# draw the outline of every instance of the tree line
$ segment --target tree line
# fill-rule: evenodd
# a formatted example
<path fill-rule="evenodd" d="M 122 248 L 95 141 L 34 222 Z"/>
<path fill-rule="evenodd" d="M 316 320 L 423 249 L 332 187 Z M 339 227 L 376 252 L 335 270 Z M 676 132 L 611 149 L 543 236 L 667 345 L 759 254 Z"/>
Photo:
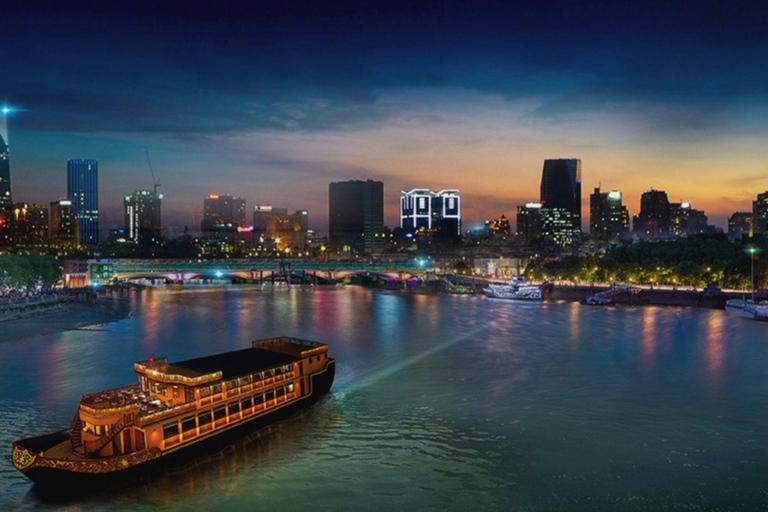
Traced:
<path fill-rule="evenodd" d="M 0 295 L 8 295 L 13 292 L 38 292 L 44 288 L 52 287 L 61 279 L 62 271 L 55 259 L 49 256 L 40 254 L 17 255 L 11 254 L 0 254 Z"/>
<path fill-rule="evenodd" d="M 755 288 L 768 288 L 768 239 L 762 237 L 753 240 L 729 242 L 726 237 L 714 235 L 693 237 L 661 242 L 644 242 L 613 247 L 601 255 L 571 256 L 555 260 L 538 260 L 526 269 L 526 276 L 533 280 L 565 280 L 577 283 L 607 283 L 615 281 L 649 285 L 677 285 L 703 287 L 712 282 L 722 288 L 747 289 L 751 288 L 752 262 L 754 266 Z"/>

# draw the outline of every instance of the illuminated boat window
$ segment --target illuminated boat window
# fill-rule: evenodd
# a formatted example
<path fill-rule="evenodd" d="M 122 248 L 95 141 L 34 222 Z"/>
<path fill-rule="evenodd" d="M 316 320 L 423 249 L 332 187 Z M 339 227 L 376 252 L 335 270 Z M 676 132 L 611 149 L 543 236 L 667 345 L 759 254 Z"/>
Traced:
<path fill-rule="evenodd" d="M 290 383 L 286 385 L 286 390 L 288 393 L 292 393 L 294 390 L 294 383 Z"/>
<path fill-rule="evenodd" d="M 240 385 L 246 385 L 250 383 L 251 381 L 251 376 L 249 375 L 242 377 L 239 379 L 240 383 Z"/>
<path fill-rule="evenodd" d="M 258 381 L 263 380 L 263 373 L 261 372 L 256 373 L 252 374 L 252 377 L 254 382 Z"/>
<path fill-rule="evenodd" d="M 208 397 L 210 394 L 210 387 L 206 386 L 204 386 L 198 388 L 199 392 L 199 396 L 202 398 Z"/>
<path fill-rule="evenodd" d="M 227 391 L 231 390 L 237 387 L 238 386 L 237 379 L 233 379 L 226 382 L 226 387 Z"/>
<path fill-rule="evenodd" d="M 174 398 L 178 398 L 179 396 L 179 389 L 178 385 L 174 385 L 173 388 L 173 396 Z"/>
<path fill-rule="evenodd" d="M 182 432 L 187 432 L 196 428 L 195 417 L 196 416 L 189 416 L 191 417 L 183 418 L 181 421 L 181 428 Z"/>
<path fill-rule="evenodd" d="M 283 373 L 283 369 L 282 367 L 278 367 L 271 371 L 273 371 L 275 375 L 280 375 Z"/>
<path fill-rule="evenodd" d="M 221 388 L 221 384 L 219 383 L 217 383 L 212 386 L 212 394 L 216 394 L 221 393 L 222 389 Z"/>
<path fill-rule="evenodd" d="M 215 408 L 213 412 L 214 416 L 214 420 L 218 420 L 222 419 L 226 417 L 226 408 L 225 406 L 222 406 Z"/>
<path fill-rule="evenodd" d="M 198 416 L 198 423 L 202 428 L 202 426 L 210 424 L 212 420 L 212 416 L 211 411 L 205 411 L 207 412 L 200 413 Z"/>
<path fill-rule="evenodd" d="M 174 421 L 175 422 L 165 424 L 163 427 L 163 435 L 164 439 L 168 439 L 175 436 L 179 435 L 179 427 L 178 422 Z"/>

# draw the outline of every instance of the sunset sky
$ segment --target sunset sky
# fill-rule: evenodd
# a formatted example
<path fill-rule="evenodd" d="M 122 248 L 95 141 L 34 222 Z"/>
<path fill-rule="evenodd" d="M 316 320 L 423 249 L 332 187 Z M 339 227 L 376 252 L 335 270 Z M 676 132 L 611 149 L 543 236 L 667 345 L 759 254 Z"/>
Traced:
<path fill-rule="evenodd" d="M 768 188 L 768 8 L 763 2 L 543 2 L 440 2 L 254 2 L 246 9 L 207 3 L 200 7 L 161 7 L 160 3 L 84 4 L 11 1 L 0 19 L 1 64 L 0 99 L 21 110 L 9 116 L 13 200 L 47 203 L 66 194 L 66 158 L 98 158 L 102 228 L 122 225 L 122 196 L 152 186 L 145 150 L 162 184 L 164 225 L 197 225 L 205 194 L 216 192 L 245 197 L 249 210 L 257 203 L 310 211 L 310 227 L 327 230 L 329 182 L 370 178 L 385 182 L 385 222 L 397 226 L 400 190 L 458 188 L 462 197 L 465 228 L 504 213 L 514 219 L 516 205 L 537 199 L 544 158 L 581 158 L 586 221 L 592 188 L 621 189 L 631 214 L 637 214 L 640 194 L 651 187 L 667 191 L 671 201 L 690 201 L 722 228 L 731 212 L 750 209 L 756 194 Z"/>

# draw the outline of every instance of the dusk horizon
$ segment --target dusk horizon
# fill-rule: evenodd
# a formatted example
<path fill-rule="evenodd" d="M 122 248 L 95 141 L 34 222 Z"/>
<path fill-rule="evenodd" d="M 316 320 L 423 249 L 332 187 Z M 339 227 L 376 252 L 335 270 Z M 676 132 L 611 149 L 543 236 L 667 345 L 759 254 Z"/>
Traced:
<path fill-rule="evenodd" d="M 666 191 L 671 201 L 686 201 L 709 216 L 710 223 L 724 229 L 732 212 L 750 210 L 756 194 L 768 190 L 766 124 L 768 67 L 762 62 L 768 42 L 764 5 L 679 2 L 653 6 L 492 3 L 469 7 L 459 3 L 386 3 L 375 6 L 341 2 L 305 5 L 299 1 L 251 8 L 192 9 L 182 15 L 171 8 L 143 5 L 128 10 L 117 6 L 64 7 L 43 2 L 34 11 L 23 5 L 9 6 L 3 24 L 6 52 L 0 90 L 8 105 L 22 110 L 8 116 L 13 200 L 46 204 L 65 196 L 67 158 L 98 159 L 101 230 L 122 226 L 124 195 L 153 187 L 146 152 L 162 185 L 164 225 L 197 229 L 205 195 L 217 193 L 245 197 L 249 212 L 256 203 L 309 212 L 310 228 L 327 230 L 329 182 L 372 179 L 384 182 L 385 225 L 397 227 L 400 191 L 415 188 L 460 189 L 465 229 L 504 214 L 514 222 L 516 206 L 538 200 L 543 161 L 559 157 L 582 160 L 584 221 L 593 187 L 621 191 L 631 214 L 638 214 L 641 193 L 652 188 Z"/>

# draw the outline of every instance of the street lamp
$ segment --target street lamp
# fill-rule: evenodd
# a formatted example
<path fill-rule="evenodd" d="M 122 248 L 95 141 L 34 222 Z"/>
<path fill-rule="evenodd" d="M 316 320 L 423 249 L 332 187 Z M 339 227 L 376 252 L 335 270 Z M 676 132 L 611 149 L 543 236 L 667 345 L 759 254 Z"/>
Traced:
<path fill-rule="evenodd" d="M 750 255 L 751 267 L 751 294 L 753 304 L 754 302 L 754 287 L 755 289 L 754 282 L 754 255 L 760 250 L 756 247 L 752 246 L 748 246 L 746 250 Z"/>

